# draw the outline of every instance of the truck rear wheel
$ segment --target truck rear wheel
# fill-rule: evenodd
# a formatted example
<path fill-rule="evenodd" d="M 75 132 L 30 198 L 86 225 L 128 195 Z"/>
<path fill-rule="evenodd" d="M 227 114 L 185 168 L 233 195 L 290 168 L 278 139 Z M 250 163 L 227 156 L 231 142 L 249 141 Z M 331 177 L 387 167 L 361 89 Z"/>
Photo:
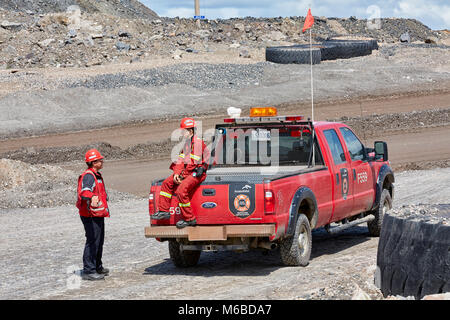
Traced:
<path fill-rule="evenodd" d="M 197 265 L 199 259 L 202 251 L 185 250 L 181 250 L 179 242 L 174 239 L 169 241 L 169 251 L 170 257 L 176 267 L 186 268 L 187 267 L 191 267 Z"/>
<path fill-rule="evenodd" d="M 291 266 L 308 266 L 312 247 L 312 240 L 311 227 L 308 218 L 303 214 L 299 214 L 293 236 L 285 239 L 281 242 L 280 247 L 280 251 L 281 259 L 284 265 Z"/>
<path fill-rule="evenodd" d="M 368 223 L 368 227 L 370 236 L 377 237 L 381 236 L 380 235 L 383 218 L 386 212 L 392 208 L 392 200 L 389 192 L 387 189 L 383 189 L 382 193 L 380 197 L 380 202 L 378 208 L 374 210 L 370 213 L 375 216 L 375 219 L 369 222 Z"/>

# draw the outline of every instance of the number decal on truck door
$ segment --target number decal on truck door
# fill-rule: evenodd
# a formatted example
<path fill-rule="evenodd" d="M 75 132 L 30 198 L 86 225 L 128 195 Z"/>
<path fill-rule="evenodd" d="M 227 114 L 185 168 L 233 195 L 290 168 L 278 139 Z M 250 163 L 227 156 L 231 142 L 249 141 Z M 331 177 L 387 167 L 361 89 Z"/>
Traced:
<path fill-rule="evenodd" d="M 365 172 L 358 173 L 357 176 L 357 180 L 359 184 L 367 182 L 368 178 L 368 176 L 367 172 L 363 171 Z"/>

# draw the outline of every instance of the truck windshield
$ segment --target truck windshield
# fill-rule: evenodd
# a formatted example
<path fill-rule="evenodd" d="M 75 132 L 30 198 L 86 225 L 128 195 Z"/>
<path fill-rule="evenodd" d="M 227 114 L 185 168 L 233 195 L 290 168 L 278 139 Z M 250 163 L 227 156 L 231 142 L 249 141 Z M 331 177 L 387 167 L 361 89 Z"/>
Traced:
<path fill-rule="evenodd" d="M 259 166 L 298 165 L 308 165 L 310 159 L 312 138 L 311 129 L 308 125 L 292 125 L 294 126 L 274 127 L 217 127 L 212 150 L 212 154 L 213 166 L 244 166 L 248 165 Z M 315 144 L 315 154 L 316 164 L 323 164 L 322 158 L 316 142 Z"/>

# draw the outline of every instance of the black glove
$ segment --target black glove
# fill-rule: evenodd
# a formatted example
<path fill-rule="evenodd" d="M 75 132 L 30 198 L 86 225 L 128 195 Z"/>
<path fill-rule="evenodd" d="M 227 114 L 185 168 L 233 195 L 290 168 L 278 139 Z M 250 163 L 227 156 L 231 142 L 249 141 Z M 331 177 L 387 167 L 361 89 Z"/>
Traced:
<path fill-rule="evenodd" d="M 201 177 L 205 171 L 206 170 L 202 167 L 198 167 L 194 169 L 194 171 L 193 176 L 196 177 Z"/>

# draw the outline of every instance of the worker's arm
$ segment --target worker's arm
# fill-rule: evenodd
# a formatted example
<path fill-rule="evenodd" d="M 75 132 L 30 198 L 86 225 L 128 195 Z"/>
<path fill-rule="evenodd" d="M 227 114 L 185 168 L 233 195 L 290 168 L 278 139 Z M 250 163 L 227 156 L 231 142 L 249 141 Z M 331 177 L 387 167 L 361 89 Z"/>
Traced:
<path fill-rule="evenodd" d="M 201 167 L 205 172 L 208 166 L 209 156 L 209 151 L 206 147 L 205 143 L 201 139 L 197 139 L 197 141 L 195 141 L 194 148 L 190 151 L 189 156 L 190 160 L 186 166 L 185 170 L 183 171 L 182 176 L 184 178 L 189 175 L 192 174 L 195 169 Z"/>
<path fill-rule="evenodd" d="M 92 174 L 85 174 L 82 181 L 82 186 L 80 196 L 81 196 L 81 200 L 86 203 L 88 209 L 91 205 L 94 207 L 98 206 L 98 198 L 97 196 L 93 196 L 93 191 L 95 187 L 95 179 Z"/>

